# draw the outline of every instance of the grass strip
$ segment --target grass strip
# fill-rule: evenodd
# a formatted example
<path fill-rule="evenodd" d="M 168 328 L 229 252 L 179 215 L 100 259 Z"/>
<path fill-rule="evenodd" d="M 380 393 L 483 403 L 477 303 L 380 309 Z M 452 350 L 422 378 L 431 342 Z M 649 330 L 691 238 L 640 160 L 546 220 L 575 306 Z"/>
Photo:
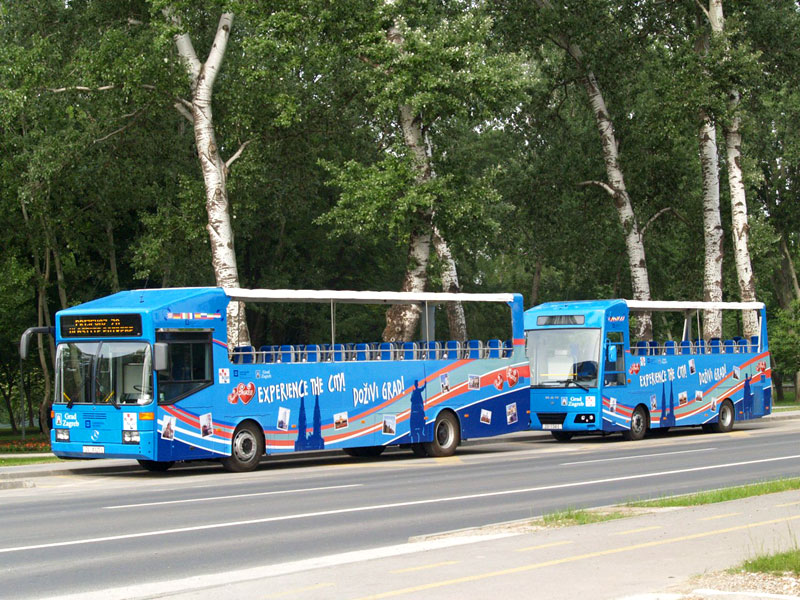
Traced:
<path fill-rule="evenodd" d="M 735 572 L 744 571 L 754 573 L 768 573 L 781 575 L 787 573 L 793 574 L 795 576 L 800 576 L 800 549 L 796 548 L 795 549 L 774 554 L 761 556 L 745 561 L 742 565 L 735 569 L 731 569 L 730 572 Z"/>
<path fill-rule="evenodd" d="M 9 458 L 0 458 L 0 467 L 28 465 L 31 464 L 60 462 L 62 460 L 53 455 L 48 457 L 31 457 Z"/>
<path fill-rule="evenodd" d="M 664 507 L 693 506 L 722 502 L 760 495 L 800 489 L 800 478 L 790 478 L 745 485 L 679 496 L 644 501 L 630 502 L 627 506 L 648 508 L 655 507 L 660 508 Z"/>
<path fill-rule="evenodd" d="M 583 510 L 568 509 L 563 511 L 559 511 L 543 515 L 542 520 L 544 525 L 548 527 L 562 527 L 587 524 L 623 518 L 630 515 L 623 512 L 617 511 L 602 512 Z"/>

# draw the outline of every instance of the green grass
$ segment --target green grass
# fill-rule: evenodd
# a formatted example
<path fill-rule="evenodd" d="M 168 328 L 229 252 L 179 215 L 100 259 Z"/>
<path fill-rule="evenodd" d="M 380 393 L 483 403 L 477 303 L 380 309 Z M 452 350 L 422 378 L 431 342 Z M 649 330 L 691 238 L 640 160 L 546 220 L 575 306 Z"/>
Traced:
<path fill-rule="evenodd" d="M 59 458 L 54 455 L 49 457 L 30 457 L 8 458 L 0 458 L 0 467 L 13 466 L 17 466 L 33 464 L 59 462 Z"/>
<path fill-rule="evenodd" d="M 796 548 L 785 552 L 761 556 L 745 561 L 741 566 L 736 569 L 732 569 L 731 572 L 742 571 L 757 573 L 768 573 L 779 574 L 790 573 L 796 576 L 800 576 L 800 549 Z"/>
<path fill-rule="evenodd" d="M 587 524 L 623 518 L 629 516 L 623 512 L 616 511 L 604 512 L 600 512 L 581 510 L 568 509 L 564 511 L 559 511 L 543 515 L 542 519 L 545 526 L 552 527 L 562 527 Z"/>
<path fill-rule="evenodd" d="M 662 507 L 693 506 L 714 503 L 767 494 L 800 489 L 800 478 L 791 478 L 746 485 L 680 496 L 644 501 L 630 502 L 627 506 L 636 507 Z"/>

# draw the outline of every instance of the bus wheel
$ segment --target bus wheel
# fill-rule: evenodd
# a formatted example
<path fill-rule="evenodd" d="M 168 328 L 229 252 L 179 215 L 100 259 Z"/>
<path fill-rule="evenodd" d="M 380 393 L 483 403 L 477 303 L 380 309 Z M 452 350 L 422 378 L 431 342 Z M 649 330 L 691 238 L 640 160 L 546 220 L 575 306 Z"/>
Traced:
<path fill-rule="evenodd" d="M 551 431 L 551 435 L 559 442 L 566 442 L 570 440 L 573 436 L 572 432 L 556 431 Z"/>
<path fill-rule="evenodd" d="M 433 441 L 422 444 L 428 456 L 437 457 L 443 457 L 452 456 L 460 442 L 460 429 L 457 417 L 452 412 L 446 411 L 442 411 L 435 421 Z"/>
<path fill-rule="evenodd" d="M 151 472 L 166 472 L 174 463 L 174 461 L 155 461 L 151 460 L 139 459 L 138 462 L 143 468 Z"/>
<path fill-rule="evenodd" d="M 343 451 L 350 456 L 357 457 L 376 457 L 382 454 L 386 448 L 386 446 L 372 446 L 368 447 L 364 447 L 344 448 Z"/>
<path fill-rule="evenodd" d="M 735 418 L 733 406 L 729 400 L 725 400 L 720 406 L 719 409 L 718 419 L 716 423 L 711 423 L 711 431 L 715 433 L 726 433 L 732 430 Z"/>
<path fill-rule="evenodd" d="M 635 409 L 631 417 L 630 425 L 630 429 L 623 432 L 624 439 L 630 441 L 637 441 L 643 438 L 647 431 L 648 416 L 646 411 L 643 406 L 639 405 Z"/>
<path fill-rule="evenodd" d="M 223 466 L 227 471 L 234 472 L 245 472 L 254 470 L 258 465 L 261 458 L 264 452 L 264 441 L 262 432 L 252 422 L 247 422 L 239 425 L 233 435 L 231 447 L 231 455 L 221 459 Z"/>

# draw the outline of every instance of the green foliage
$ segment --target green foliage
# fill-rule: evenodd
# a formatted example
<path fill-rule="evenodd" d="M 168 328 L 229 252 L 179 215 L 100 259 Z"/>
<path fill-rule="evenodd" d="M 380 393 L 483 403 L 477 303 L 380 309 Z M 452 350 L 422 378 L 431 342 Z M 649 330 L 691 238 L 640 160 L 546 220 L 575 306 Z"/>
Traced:
<path fill-rule="evenodd" d="M 769 332 L 770 340 L 770 349 L 775 361 L 775 368 L 784 375 L 789 376 L 800 370 L 800 299 L 794 301 L 787 310 L 777 310 L 775 316 L 771 319 Z"/>

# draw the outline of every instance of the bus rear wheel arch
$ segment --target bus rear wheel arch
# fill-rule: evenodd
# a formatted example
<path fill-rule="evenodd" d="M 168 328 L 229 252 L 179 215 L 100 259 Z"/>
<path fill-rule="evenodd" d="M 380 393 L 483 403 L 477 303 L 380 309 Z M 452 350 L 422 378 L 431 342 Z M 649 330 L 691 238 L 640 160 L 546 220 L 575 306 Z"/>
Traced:
<path fill-rule="evenodd" d="M 231 445 L 231 455 L 221 459 L 223 467 L 229 472 L 245 472 L 254 470 L 258 465 L 263 454 L 265 445 L 263 431 L 254 421 L 244 421 L 238 425 L 232 436 Z"/>
<path fill-rule="evenodd" d="M 640 404 L 634 410 L 631 416 L 630 424 L 630 428 L 623 432 L 623 439 L 630 441 L 637 441 L 642 439 L 648 431 L 648 426 L 650 419 L 649 413 L 645 407 Z"/>
<path fill-rule="evenodd" d="M 440 412 L 435 421 L 432 442 L 424 442 L 424 448 L 428 456 L 435 457 L 443 457 L 452 456 L 455 452 L 461 440 L 459 418 L 450 410 L 445 410 Z"/>

